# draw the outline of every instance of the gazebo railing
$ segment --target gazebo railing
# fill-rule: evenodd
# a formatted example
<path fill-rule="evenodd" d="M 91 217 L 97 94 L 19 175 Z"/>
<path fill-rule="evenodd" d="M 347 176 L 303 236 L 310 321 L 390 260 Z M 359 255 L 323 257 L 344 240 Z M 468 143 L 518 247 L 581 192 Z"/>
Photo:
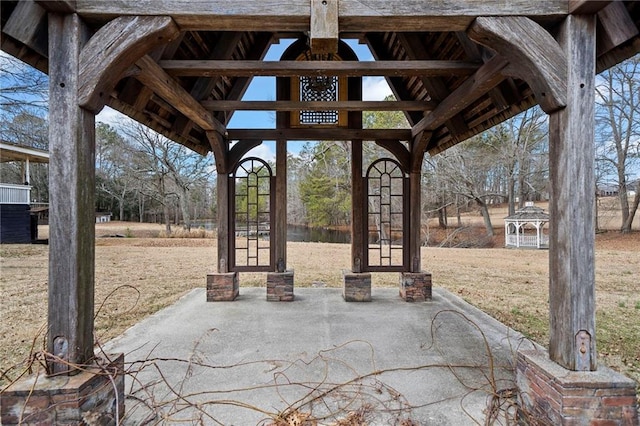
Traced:
<path fill-rule="evenodd" d="M 538 243 L 536 235 L 512 235 L 506 235 L 506 245 L 516 247 L 533 247 L 538 248 Z M 549 241 L 549 237 L 546 235 L 542 235 L 540 238 L 540 247 L 548 247 Z"/>

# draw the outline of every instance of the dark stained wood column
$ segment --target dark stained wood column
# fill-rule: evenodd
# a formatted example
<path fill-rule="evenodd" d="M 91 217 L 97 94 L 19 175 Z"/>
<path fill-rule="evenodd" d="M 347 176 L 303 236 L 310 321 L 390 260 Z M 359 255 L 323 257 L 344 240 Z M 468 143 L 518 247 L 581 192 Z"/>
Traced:
<path fill-rule="evenodd" d="M 351 164 L 352 186 L 352 205 L 351 209 L 352 213 L 351 224 L 351 260 L 353 273 L 361 273 L 364 259 L 364 251 L 367 243 L 365 240 L 366 218 L 364 212 L 365 195 L 364 180 L 362 176 L 363 162 L 363 142 L 360 140 L 351 140 Z"/>
<path fill-rule="evenodd" d="M 219 171 L 217 175 L 217 252 L 218 260 L 217 271 L 222 274 L 229 272 L 229 250 L 230 246 L 229 241 L 230 218 L 229 211 L 229 185 L 233 184 L 225 171 Z"/>
<path fill-rule="evenodd" d="M 416 273 L 421 272 L 421 205 L 421 172 L 412 170 L 411 169 L 409 177 L 409 222 L 408 226 L 409 234 L 409 243 L 407 247 L 409 251 L 410 271 Z"/>
<path fill-rule="evenodd" d="M 287 140 L 278 140 L 276 143 L 276 158 L 275 209 L 271 208 L 275 213 L 275 238 L 269 244 L 275 244 L 275 256 L 276 272 L 283 272 L 286 270 L 287 254 L 286 246 L 287 240 Z"/>
<path fill-rule="evenodd" d="M 66 372 L 73 370 L 68 364 L 86 364 L 93 356 L 94 274 L 95 265 L 94 238 L 95 209 L 94 204 L 95 178 L 95 114 L 78 106 L 79 80 L 78 74 L 80 51 L 86 37 L 84 26 L 77 14 L 64 15 L 51 13 L 49 17 L 49 98 L 50 204 L 48 327 L 47 350 L 54 357 L 49 360 L 50 374 Z"/>
<path fill-rule="evenodd" d="M 550 332 L 549 355 L 552 360 L 570 370 L 596 370 L 595 326 L 594 207 L 595 186 L 594 173 L 594 103 L 595 61 L 595 16 L 591 15 L 567 16 L 559 32 L 558 41 L 567 58 L 567 107 L 550 114 L 550 269 Z"/>

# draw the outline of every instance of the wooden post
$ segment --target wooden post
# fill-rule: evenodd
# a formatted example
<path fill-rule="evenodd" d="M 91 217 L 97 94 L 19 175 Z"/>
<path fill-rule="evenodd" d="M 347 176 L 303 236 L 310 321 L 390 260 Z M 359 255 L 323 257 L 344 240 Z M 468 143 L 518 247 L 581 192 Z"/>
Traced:
<path fill-rule="evenodd" d="M 218 262 L 217 269 L 218 273 L 223 274 L 229 272 L 229 247 L 230 249 L 229 238 L 230 219 L 229 210 L 230 205 L 229 196 L 229 185 L 232 184 L 226 172 L 218 172 L 217 177 L 217 240 Z"/>
<path fill-rule="evenodd" d="M 78 107 L 78 75 L 80 51 L 86 36 L 84 26 L 77 14 L 64 15 L 51 13 L 49 17 L 49 74 L 50 106 L 49 110 L 50 192 L 49 281 L 47 350 L 53 357 L 49 359 L 49 373 L 53 374 L 74 371 L 73 364 L 86 364 L 93 356 L 94 273 L 95 215 L 94 199 L 95 185 L 95 114 Z"/>
<path fill-rule="evenodd" d="M 421 184 L 421 172 L 411 170 L 409 178 L 409 223 L 408 229 L 409 231 L 407 249 L 409 250 L 410 272 L 417 273 L 421 272 Z"/>
<path fill-rule="evenodd" d="M 571 15 L 566 18 L 559 32 L 558 41 L 567 58 L 567 107 L 550 115 L 550 334 L 549 355 L 552 360 L 570 370 L 596 370 L 595 322 L 594 213 L 593 209 L 595 189 L 594 170 L 594 113 L 595 57 L 595 17 L 591 15 Z"/>
<path fill-rule="evenodd" d="M 351 140 L 351 150 L 352 200 L 351 240 L 351 249 L 352 273 L 363 273 L 364 252 L 367 242 L 365 238 L 367 226 L 366 223 L 364 204 L 366 201 L 365 195 L 364 180 L 362 176 L 362 169 L 363 165 L 362 150 L 363 147 L 362 140 Z"/>
<path fill-rule="evenodd" d="M 276 159 L 275 210 L 272 205 L 272 209 L 275 213 L 275 238 L 269 244 L 275 244 L 275 256 L 276 272 L 285 272 L 287 263 L 286 251 L 287 237 L 287 140 L 276 140 Z"/>

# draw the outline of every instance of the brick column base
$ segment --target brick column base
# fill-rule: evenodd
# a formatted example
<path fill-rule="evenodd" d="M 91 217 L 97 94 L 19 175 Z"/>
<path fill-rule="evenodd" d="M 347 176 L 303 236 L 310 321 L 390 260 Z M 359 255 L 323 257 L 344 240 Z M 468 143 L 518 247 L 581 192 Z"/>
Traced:
<path fill-rule="evenodd" d="M 354 273 L 345 269 L 343 272 L 343 292 L 342 294 L 345 301 L 350 302 L 371 302 L 371 273 Z"/>
<path fill-rule="evenodd" d="M 633 426 L 639 424 L 636 390 L 636 385 L 634 381 L 604 366 L 593 372 L 570 371 L 550 360 L 546 351 L 524 350 L 518 352 L 516 378 L 523 417 L 529 416 L 545 424 L 562 425 L 592 425 Z"/>
<path fill-rule="evenodd" d="M 267 301 L 294 301 L 294 271 L 292 270 L 282 272 L 271 272 L 267 273 Z"/>
<path fill-rule="evenodd" d="M 400 275 L 400 297 L 407 302 L 421 302 L 429 300 L 432 300 L 432 278 L 431 273 L 425 272 L 414 273 L 408 272 L 402 272 Z"/>
<path fill-rule="evenodd" d="M 5 425 L 107 425 L 116 424 L 116 417 L 123 418 L 125 408 L 124 385 L 124 354 L 119 354 L 111 357 L 112 361 L 103 367 L 90 366 L 74 375 L 63 375 L 52 377 L 30 375 L 19 380 L 0 393 L 0 424 Z"/>
<path fill-rule="evenodd" d="M 233 301 L 239 294 L 239 280 L 237 272 L 232 272 L 228 273 L 223 273 L 207 274 L 207 302 L 220 301 Z"/>

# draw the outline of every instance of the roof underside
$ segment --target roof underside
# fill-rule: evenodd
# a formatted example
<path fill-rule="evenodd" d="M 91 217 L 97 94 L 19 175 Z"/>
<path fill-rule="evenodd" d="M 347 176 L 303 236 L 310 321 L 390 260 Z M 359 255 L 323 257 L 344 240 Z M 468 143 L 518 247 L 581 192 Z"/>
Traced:
<path fill-rule="evenodd" d="M 282 39 L 305 39 L 309 37 L 310 1 L 247 2 L 218 0 L 208 2 L 162 1 L 74 1 L 43 2 L 3 0 L 1 4 L 2 50 L 46 72 L 48 64 L 47 33 L 47 8 L 74 9 L 93 33 L 118 16 L 154 15 L 171 16 L 180 33 L 169 43 L 146 54 L 188 94 L 208 112 L 219 129 L 225 129 L 235 110 L 252 108 L 285 111 L 292 109 L 292 104 L 278 103 L 254 105 L 239 103 L 254 75 L 300 75 L 303 71 L 260 65 L 270 45 Z M 517 15 L 529 17 L 553 34 L 572 6 L 581 12 L 599 11 L 597 50 L 599 72 L 631 56 L 640 51 L 640 2 L 616 2 L 614 19 L 606 12 L 609 2 L 554 1 L 540 2 L 515 2 L 462 0 L 447 2 L 384 1 L 370 0 L 366 9 L 361 1 L 339 0 L 339 39 L 356 39 L 368 45 L 375 58 L 381 65 L 377 74 L 385 77 L 399 102 L 397 109 L 404 111 L 410 125 L 414 126 L 429 114 L 444 114 L 437 106 L 446 101 L 452 103 L 451 96 L 469 79 L 475 78 L 475 71 L 495 55 L 493 51 L 471 40 L 466 31 L 476 16 Z M 211 143 L 201 123 L 139 75 L 139 70 L 134 65 L 123 74 L 105 103 L 173 140 L 203 154 L 211 150 Z M 534 92 L 526 82 L 506 75 L 499 83 L 478 94 L 456 113 L 433 121 L 440 124 L 432 130 L 430 139 L 424 147 L 427 152 L 437 153 L 493 126 L 536 104 Z M 327 132 L 316 129 L 306 132 L 294 128 L 297 133 L 277 133 L 284 139 L 327 139 Z M 439 71 L 402 71 L 402 62 L 406 64 L 419 66 L 441 66 Z M 365 66 L 335 72 L 353 76 L 374 74 Z M 619 20 L 624 20 L 628 29 L 626 37 L 610 37 Z M 255 134 L 227 129 L 227 137 L 257 138 Z M 199 68 L 181 61 L 215 61 Z M 341 108 L 364 109 L 368 106 L 344 103 Z M 406 140 L 412 137 L 410 132 L 393 134 Z M 329 134 L 339 140 L 341 134 L 337 132 Z M 354 135 L 344 132 L 344 140 Z M 391 107 L 379 104 L 380 110 Z"/>

